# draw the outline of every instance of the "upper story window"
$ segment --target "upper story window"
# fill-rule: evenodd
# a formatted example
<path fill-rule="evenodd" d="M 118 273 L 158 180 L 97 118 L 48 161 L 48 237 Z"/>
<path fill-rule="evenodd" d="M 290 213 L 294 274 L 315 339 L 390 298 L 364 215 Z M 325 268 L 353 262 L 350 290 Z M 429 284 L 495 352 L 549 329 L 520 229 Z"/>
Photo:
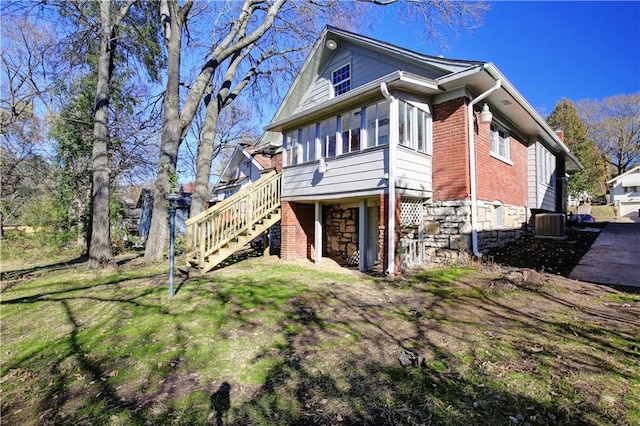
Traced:
<path fill-rule="evenodd" d="M 341 116 L 341 128 L 342 150 L 343 155 L 344 153 L 359 151 L 361 147 L 360 143 L 361 139 L 361 131 L 362 111 L 359 109 Z"/>
<path fill-rule="evenodd" d="M 431 114 L 407 102 L 399 101 L 398 106 L 399 144 L 420 152 L 432 154 L 432 123 Z"/>
<path fill-rule="evenodd" d="M 389 125 L 390 101 L 385 101 L 369 106 L 365 108 L 366 124 L 366 148 L 387 144 L 389 141 Z"/>
<path fill-rule="evenodd" d="M 507 160 L 507 162 L 510 162 L 510 136 L 509 131 L 502 127 L 492 122 L 491 127 L 491 154 L 503 160 Z"/>
<path fill-rule="evenodd" d="M 304 127 L 289 131 L 283 134 L 283 166 L 292 166 L 315 161 L 322 157 L 328 158 L 359 151 L 364 149 L 388 144 L 390 132 L 390 102 L 386 100 L 378 103 L 355 109 L 350 111 Z M 416 135 L 426 134 L 426 120 L 423 127 L 417 126 L 415 131 Z"/>
<path fill-rule="evenodd" d="M 334 91 L 334 96 L 338 96 L 349 91 L 351 88 L 351 80 L 350 63 L 343 66 L 332 72 L 332 83 Z"/>

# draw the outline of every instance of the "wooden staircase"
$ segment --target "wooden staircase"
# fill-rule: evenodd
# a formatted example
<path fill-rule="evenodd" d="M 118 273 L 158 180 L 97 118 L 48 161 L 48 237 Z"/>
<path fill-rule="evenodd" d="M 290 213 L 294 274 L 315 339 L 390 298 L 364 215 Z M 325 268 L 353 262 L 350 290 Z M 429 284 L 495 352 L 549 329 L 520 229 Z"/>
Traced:
<path fill-rule="evenodd" d="M 242 248 L 251 241 L 262 234 L 281 219 L 280 189 L 281 185 L 281 174 L 272 171 L 263 175 L 260 179 L 198 215 L 186 221 L 187 231 L 186 244 L 187 258 L 192 268 L 189 273 L 196 275 L 206 273 Z"/>

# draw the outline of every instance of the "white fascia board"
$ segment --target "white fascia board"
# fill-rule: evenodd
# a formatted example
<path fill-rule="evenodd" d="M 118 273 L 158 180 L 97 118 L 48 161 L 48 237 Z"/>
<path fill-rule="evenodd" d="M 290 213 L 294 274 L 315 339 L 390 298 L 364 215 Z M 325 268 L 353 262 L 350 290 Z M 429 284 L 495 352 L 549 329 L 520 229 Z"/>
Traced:
<path fill-rule="evenodd" d="M 529 115 L 543 131 L 542 139 L 559 149 L 575 164 L 576 168 L 567 168 L 570 170 L 580 169 L 584 167 L 577 158 L 559 138 L 556 134 L 529 103 L 492 63 L 487 63 L 484 68 L 493 78 L 502 80 L 502 86 Z"/>
<path fill-rule="evenodd" d="M 640 173 L 640 166 L 637 166 L 633 168 L 624 173 L 623 173 L 612 179 L 606 182 L 607 184 L 611 184 L 619 180 L 624 177 L 629 175 L 634 172 L 639 171 Z"/>

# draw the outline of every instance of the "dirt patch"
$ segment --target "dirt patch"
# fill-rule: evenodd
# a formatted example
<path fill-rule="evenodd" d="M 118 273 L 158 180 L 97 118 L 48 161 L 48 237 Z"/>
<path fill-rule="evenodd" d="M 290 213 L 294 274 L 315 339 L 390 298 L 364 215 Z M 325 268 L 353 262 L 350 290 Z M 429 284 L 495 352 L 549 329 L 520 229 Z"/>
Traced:
<path fill-rule="evenodd" d="M 567 228 L 566 239 L 562 240 L 546 238 L 539 238 L 532 235 L 527 235 L 496 249 L 488 251 L 485 256 L 488 260 L 504 265 L 522 268 L 527 268 L 542 272 L 561 275 L 567 277 L 600 234 L 596 231 L 604 225 L 599 225 L 586 230 L 578 228 Z"/>

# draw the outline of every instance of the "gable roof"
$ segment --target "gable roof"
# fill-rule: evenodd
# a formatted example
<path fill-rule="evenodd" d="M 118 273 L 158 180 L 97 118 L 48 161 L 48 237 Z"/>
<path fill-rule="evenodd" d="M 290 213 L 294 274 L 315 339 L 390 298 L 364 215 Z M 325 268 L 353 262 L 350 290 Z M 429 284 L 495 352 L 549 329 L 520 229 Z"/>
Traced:
<path fill-rule="evenodd" d="M 635 167 L 631 169 L 606 182 L 608 184 L 614 184 L 616 181 L 621 180 L 628 176 L 629 176 L 634 173 L 639 173 L 640 175 L 640 165 Z"/>
<path fill-rule="evenodd" d="M 327 25 L 315 43 L 269 125 L 265 127 L 266 132 L 259 140 L 256 150 L 267 146 L 276 147 L 281 145 L 282 139 L 277 133 L 285 127 L 291 127 L 308 120 L 319 118 L 332 109 L 355 106 L 375 94 L 380 94 L 382 82 L 390 89 L 411 91 L 435 98 L 447 96 L 447 92 L 459 91 L 459 95 L 474 96 L 484 92 L 495 85 L 497 80 L 501 81 L 501 87 L 483 101 L 490 104 L 493 111 L 497 112 L 527 136 L 538 139 L 553 152 L 564 157 L 567 171 L 582 168 L 581 163 L 569 150 L 550 127 L 527 101 L 491 62 L 451 59 L 423 54 L 378 40 L 333 27 Z M 322 72 L 335 53 L 346 46 L 351 49 L 365 49 L 377 58 L 386 57 L 409 69 L 397 69 L 356 87 L 337 97 L 301 107 L 310 87 Z M 333 50 L 326 46 L 329 41 L 333 42 Z"/>
<path fill-rule="evenodd" d="M 257 167 L 260 171 L 271 168 L 271 161 L 261 153 L 255 151 L 252 145 L 239 144 L 230 157 L 223 171 L 220 175 L 218 182 L 215 186 L 216 188 L 234 183 L 242 182 L 243 178 L 236 177 L 236 172 L 239 168 L 242 161 L 248 161 Z"/>

